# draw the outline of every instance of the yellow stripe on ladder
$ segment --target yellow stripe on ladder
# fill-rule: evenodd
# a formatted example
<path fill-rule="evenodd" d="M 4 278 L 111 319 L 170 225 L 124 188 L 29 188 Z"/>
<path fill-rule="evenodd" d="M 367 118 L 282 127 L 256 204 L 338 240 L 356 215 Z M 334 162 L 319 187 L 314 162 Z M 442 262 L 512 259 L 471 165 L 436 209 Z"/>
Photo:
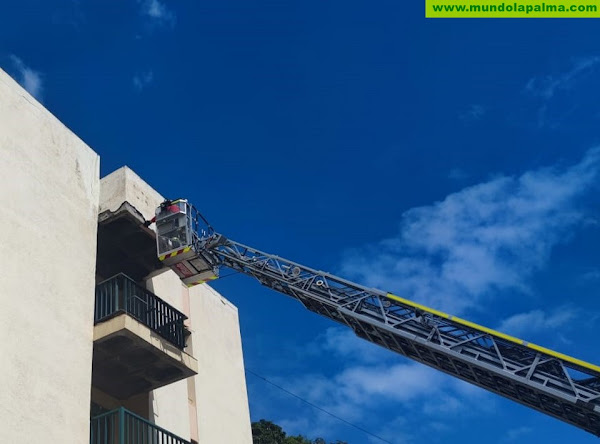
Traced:
<path fill-rule="evenodd" d="M 600 374 L 600 366 L 595 365 L 572 357 L 528 342 L 523 340 L 474 323 L 425 306 L 395 295 L 391 293 L 387 293 L 387 298 L 397 301 L 401 303 L 452 321 L 468 327 L 526 347 L 587 369 L 591 370 Z"/>

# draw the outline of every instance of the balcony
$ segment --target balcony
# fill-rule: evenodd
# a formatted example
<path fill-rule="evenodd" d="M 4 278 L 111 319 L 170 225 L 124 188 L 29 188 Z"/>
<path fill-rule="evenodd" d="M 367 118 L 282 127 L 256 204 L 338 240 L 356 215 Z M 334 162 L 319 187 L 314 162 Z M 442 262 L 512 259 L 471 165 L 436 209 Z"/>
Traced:
<path fill-rule="evenodd" d="M 190 444 L 190 442 L 179 437 L 133 413 L 121 407 L 106 413 L 93 417 L 90 422 L 90 444 L 181 444 Z"/>
<path fill-rule="evenodd" d="M 189 333 L 183 324 L 187 318 L 186 316 L 143 287 L 138 285 L 131 279 L 123 274 L 119 274 L 97 285 L 96 292 L 94 320 L 95 324 L 109 319 L 120 313 L 125 313 L 134 318 L 171 343 L 181 350 L 185 349 L 185 339 Z"/>
<path fill-rule="evenodd" d="M 117 399 L 123 400 L 135 395 L 184 379 L 197 373 L 197 361 L 183 350 L 188 332 L 184 325 L 186 316 L 143 287 L 138 285 L 124 274 L 119 274 L 97 285 L 94 318 L 94 345 L 92 385 L 107 394 Z"/>
<path fill-rule="evenodd" d="M 98 224 L 97 259 L 97 266 L 96 273 L 102 279 L 107 278 L 121 272 L 125 273 L 136 280 L 140 280 L 147 276 L 165 268 L 158 258 L 156 252 L 156 240 L 154 231 L 144 226 L 145 218 L 137 209 L 127 202 L 123 202 L 121 206 L 115 211 L 104 211 L 99 215 Z"/>

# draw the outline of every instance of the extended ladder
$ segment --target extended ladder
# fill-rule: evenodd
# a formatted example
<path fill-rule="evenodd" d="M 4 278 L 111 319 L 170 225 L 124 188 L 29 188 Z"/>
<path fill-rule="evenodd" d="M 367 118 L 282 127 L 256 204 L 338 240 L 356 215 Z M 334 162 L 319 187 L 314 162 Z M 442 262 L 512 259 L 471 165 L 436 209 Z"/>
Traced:
<path fill-rule="evenodd" d="M 496 331 L 383 291 L 365 287 L 330 274 L 307 267 L 235 242 L 215 232 L 209 227 L 194 232 L 188 247 L 204 272 L 203 279 L 189 285 L 216 278 L 219 266 L 224 266 L 254 277 L 262 284 L 299 301 L 308 309 L 349 327 L 360 337 L 417 361 L 574 425 L 600 437 L 600 367 Z M 189 226 L 199 226 L 197 211 L 186 200 L 187 212 L 193 220 Z M 176 255 L 169 259 L 169 264 L 175 271 L 178 264 Z M 182 261 L 190 261 L 189 257 L 181 255 Z"/>

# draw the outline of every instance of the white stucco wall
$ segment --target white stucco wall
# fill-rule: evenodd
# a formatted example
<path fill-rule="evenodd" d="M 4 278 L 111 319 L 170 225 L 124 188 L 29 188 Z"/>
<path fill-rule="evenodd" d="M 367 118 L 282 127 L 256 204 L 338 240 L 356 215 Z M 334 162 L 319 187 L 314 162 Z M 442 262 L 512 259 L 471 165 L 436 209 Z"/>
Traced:
<path fill-rule="evenodd" d="M 164 387 L 154 390 L 150 397 L 151 402 L 150 409 L 151 419 L 158 425 L 184 438 L 189 440 L 191 436 L 191 419 L 189 414 L 188 381 L 182 380 Z M 146 283 L 148 288 L 162 299 L 177 309 L 190 316 L 184 305 L 183 296 L 187 291 L 176 274 L 169 270 L 150 279 Z M 185 351 L 193 356 L 193 350 L 188 347 Z"/>
<path fill-rule="evenodd" d="M 99 187 L 99 156 L 85 144 L 6 74 L 0 70 L 0 266 L 0 379 L 0 443 L 51 443 L 80 444 L 89 441 L 90 382 L 91 378 L 95 259 Z"/>
<path fill-rule="evenodd" d="M 128 202 L 144 215 L 147 220 L 151 219 L 154 215 L 155 209 L 164 199 L 161 195 L 152 188 L 132 170 L 126 166 L 118 169 L 101 179 L 100 202 L 99 212 L 107 210 L 113 211 L 117 210 L 124 201 Z"/>
<path fill-rule="evenodd" d="M 155 390 L 152 396 L 151 414 L 157 424 L 187 439 L 193 438 L 200 444 L 227 443 L 248 444 L 252 442 L 239 322 L 237 308 L 206 284 L 186 289 L 175 274 L 169 271 L 148 280 L 147 285 L 153 292 L 172 305 L 187 314 L 191 337 L 186 350 L 198 360 L 198 375 L 183 381 Z"/>
<path fill-rule="evenodd" d="M 190 419 L 187 392 L 187 380 L 183 380 L 177 382 L 153 391 L 150 396 L 150 410 L 151 420 L 161 427 L 189 441 L 191 436 Z"/>
<path fill-rule="evenodd" d="M 239 321 L 237 308 L 209 286 L 205 284 L 190 288 L 190 302 L 193 354 L 198 361 L 198 373 L 195 377 L 196 402 L 198 417 L 199 444 L 222 443 L 251 444 L 252 441 Z"/>

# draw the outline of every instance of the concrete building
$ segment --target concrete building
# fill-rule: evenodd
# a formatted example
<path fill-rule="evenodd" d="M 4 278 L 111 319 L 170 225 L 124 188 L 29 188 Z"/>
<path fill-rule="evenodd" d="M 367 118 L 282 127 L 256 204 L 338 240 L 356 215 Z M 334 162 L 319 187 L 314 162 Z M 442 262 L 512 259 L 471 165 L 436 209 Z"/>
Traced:
<path fill-rule="evenodd" d="M 156 257 L 154 232 L 143 225 L 164 198 L 125 166 L 100 180 L 99 175 L 99 156 L 0 69 L 0 227 L 2 232 L 0 246 L 0 379 L 0 443 L 69 443 L 98 442 L 114 444 L 170 442 L 174 443 L 247 444 L 252 442 L 237 308 L 207 285 L 186 288 L 172 271 L 164 269 Z"/>

